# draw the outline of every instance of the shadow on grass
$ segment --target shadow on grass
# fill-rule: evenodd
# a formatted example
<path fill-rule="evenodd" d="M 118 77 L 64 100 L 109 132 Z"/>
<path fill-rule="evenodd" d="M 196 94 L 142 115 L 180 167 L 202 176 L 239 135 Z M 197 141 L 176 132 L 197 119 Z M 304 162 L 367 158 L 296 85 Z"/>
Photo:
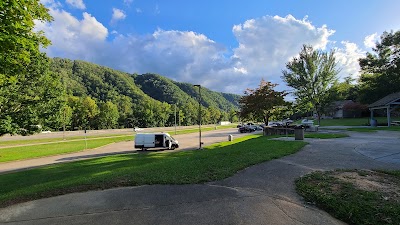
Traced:
<path fill-rule="evenodd" d="M 148 184 L 183 184 L 202 183 L 226 178 L 249 166 L 288 155 L 296 152 L 307 144 L 303 142 L 290 142 L 270 140 L 262 136 L 250 135 L 231 142 L 222 143 L 208 147 L 200 151 L 188 151 L 165 153 L 131 154 L 112 156 L 62 164 L 13 173 L 0 175 L 0 207 L 24 201 L 74 192 L 109 188 L 123 186 L 132 186 Z"/>

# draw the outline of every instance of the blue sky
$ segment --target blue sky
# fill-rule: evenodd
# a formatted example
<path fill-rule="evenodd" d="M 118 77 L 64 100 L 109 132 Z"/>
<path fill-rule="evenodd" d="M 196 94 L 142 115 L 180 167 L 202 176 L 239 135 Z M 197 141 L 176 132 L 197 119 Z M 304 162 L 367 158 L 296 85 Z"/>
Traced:
<path fill-rule="evenodd" d="M 44 50 L 52 57 L 61 57 L 84 60 L 132 73 L 157 73 L 178 81 L 201 84 L 213 90 L 234 93 L 242 93 L 247 88 L 256 88 L 261 78 L 279 84 L 278 89 L 287 89 L 280 78 L 281 72 L 285 67 L 285 63 L 297 54 L 303 44 L 310 44 L 322 50 L 335 50 L 342 77 L 350 75 L 357 79 L 359 72 L 357 59 L 364 56 L 366 51 L 370 51 L 374 43 L 384 31 L 396 30 L 400 29 L 400 2 L 395 0 L 345 1 L 341 0 L 321 1 L 314 0 L 246 1 L 235 0 L 227 1 L 197 1 L 113 0 L 41 0 L 49 9 L 54 21 L 48 24 L 37 23 L 37 29 L 45 31 L 53 45 Z"/>

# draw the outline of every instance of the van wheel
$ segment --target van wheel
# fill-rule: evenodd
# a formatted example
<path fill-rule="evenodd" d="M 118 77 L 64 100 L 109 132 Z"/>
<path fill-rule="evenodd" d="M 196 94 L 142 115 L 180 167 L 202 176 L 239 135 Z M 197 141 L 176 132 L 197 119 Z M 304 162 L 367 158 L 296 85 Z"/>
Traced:
<path fill-rule="evenodd" d="M 173 150 L 177 147 L 173 144 L 170 149 L 171 150 Z"/>

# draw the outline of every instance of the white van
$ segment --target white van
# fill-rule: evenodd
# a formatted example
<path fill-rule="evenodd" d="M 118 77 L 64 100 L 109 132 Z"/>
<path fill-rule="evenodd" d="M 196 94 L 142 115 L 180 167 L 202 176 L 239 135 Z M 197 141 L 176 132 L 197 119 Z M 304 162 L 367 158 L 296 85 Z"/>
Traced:
<path fill-rule="evenodd" d="M 179 144 L 177 140 L 176 140 L 171 136 L 167 133 L 140 133 L 135 135 L 135 148 L 145 150 L 151 148 L 164 148 L 172 150 L 176 148 L 179 148 Z"/>

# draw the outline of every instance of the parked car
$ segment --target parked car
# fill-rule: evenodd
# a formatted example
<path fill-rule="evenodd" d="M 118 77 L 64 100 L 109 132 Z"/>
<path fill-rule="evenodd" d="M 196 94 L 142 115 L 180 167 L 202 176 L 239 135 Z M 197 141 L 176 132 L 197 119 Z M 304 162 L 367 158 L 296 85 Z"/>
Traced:
<path fill-rule="evenodd" d="M 241 133 L 253 132 L 257 130 L 256 126 L 250 126 L 246 125 L 241 127 L 237 130 Z"/>

